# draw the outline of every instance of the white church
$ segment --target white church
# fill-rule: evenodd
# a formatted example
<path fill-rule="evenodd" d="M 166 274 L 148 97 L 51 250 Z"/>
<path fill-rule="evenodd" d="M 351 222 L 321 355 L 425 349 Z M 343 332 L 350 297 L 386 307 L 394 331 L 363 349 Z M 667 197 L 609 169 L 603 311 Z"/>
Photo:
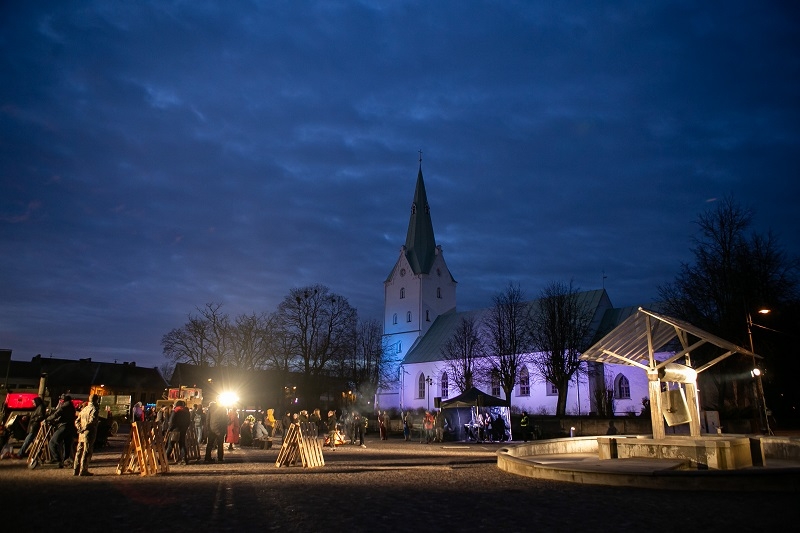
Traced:
<path fill-rule="evenodd" d="M 449 376 L 442 347 L 452 337 L 463 316 L 472 315 L 479 323 L 490 310 L 457 311 L 456 300 L 457 283 L 446 264 L 441 246 L 437 246 L 420 163 L 405 243 L 392 269 L 384 283 L 384 338 L 390 375 L 394 378 L 392 385 L 379 391 L 376 397 L 376 407 L 380 409 L 396 408 L 406 410 L 435 408 L 440 400 L 446 400 L 462 393 Z M 571 383 L 568 393 L 567 415 L 589 415 L 593 410 L 593 387 L 613 388 L 615 414 L 639 413 L 642 407 L 642 399 L 648 396 L 647 374 L 631 366 L 606 364 L 594 373 L 599 379 L 579 378 Z M 549 383 L 542 381 L 531 366 L 521 368 L 511 399 L 512 409 L 537 414 L 556 414 L 557 390 Z M 592 328 L 595 339 L 608 332 L 634 312 L 636 308 L 613 308 L 605 289 L 581 292 L 579 296 L 595 312 Z M 490 395 L 506 399 L 499 382 L 476 382 L 475 386 Z"/>

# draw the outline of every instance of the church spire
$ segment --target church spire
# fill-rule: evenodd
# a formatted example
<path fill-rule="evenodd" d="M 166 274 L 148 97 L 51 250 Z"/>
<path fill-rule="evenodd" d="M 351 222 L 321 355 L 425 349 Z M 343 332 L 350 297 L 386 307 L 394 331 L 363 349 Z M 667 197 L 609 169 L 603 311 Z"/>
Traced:
<path fill-rule="evenodd" d="M 436 255 L 436 246 L 432 222 L 421 168 L 422 153 L 420 150 L 420 164 L 414 197 L 411 209 L 411 213 L 405 245 L 407 259 L 415 274 L 429 273 Z"/>

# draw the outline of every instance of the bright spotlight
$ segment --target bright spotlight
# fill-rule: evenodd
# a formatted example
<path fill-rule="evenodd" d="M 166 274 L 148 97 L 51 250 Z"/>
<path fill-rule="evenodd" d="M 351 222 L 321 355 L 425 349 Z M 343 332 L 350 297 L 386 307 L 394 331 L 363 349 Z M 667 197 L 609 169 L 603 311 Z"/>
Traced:
<path fill-rule="evenodd" d="M 220 394 L 218 400 L 221 405 L 226 407 L 230 407 L 234 406 L 238 403 L 239 399 L 238 394 L 231 392 L 225 392 Z"/>
<path fill-rule="evenodd" d="M 761 373 L 760 369 L 756 368 L 754 368 L 751 372 L 751 376 L 755 378 L 761 375 Z"/>

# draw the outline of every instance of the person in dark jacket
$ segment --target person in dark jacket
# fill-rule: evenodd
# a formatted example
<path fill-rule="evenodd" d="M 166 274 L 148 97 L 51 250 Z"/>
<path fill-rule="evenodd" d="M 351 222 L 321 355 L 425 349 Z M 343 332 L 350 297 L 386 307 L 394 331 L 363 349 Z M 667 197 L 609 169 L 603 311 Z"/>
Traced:
<path fill-rule="evenodd" d="M 337 422 L 335 412 L 332 410 L 328 412 L 326 424 L 329 437 L 329 442 L 331 450 L 335 452 L 336 448 L 335 446 L 337 435 Z"/>
<path fill-rule="evenodd" d="M 228 416 L 225 408 L 212 401 L 209 405 L 207 416 L 207 424 L 206 433 L 208 435 L 204 462 L 209 463 L 213 462 L 211 458 L 211 452 L 216 446 L 217 450 L 217 461 L 220 463 L 224 462 L 224 439 L 227 432 L 228 421 Z"/>
<path fill-rule="evenodd" d="M 55 430 L 49 442 L 49 450 L 52 458 L 51 463 L 58 463 L 58 468 L 63 468 L 65 460 L 69 458 L 72 454 L 72 442 L 74 437 L 75 429 L 74 423 L 76 416 L 76 411 L 70 395 L 63 395 L 60 403 L 56 409 L 46 420 L 54 426 Z"/>
<path fill-rule="evenodd" d="M 166 448 L 166 455 L 168 460 L 175 444 L 179 445 L 180 454 L 178 462 L 182 465 L 186 465 L 186 434 L 189 426 L 192 422 L 190 413 L 184 400 L 178 400 L 170 416 L 167 435 L 170 435 L 169 441 Z M 178 431 L 178 441 L 174 441 L 171 437 L 173 431 Z"/>
<path fill-rule="evenodd" d="M 33 443 L 38 433 L 42 423 L 46 416 L 46 409 L 43 401 L 41 397 L 37 396 L 34 399 L 35 408 L 33 412 L 30 416 L 27 435 L 20 449 L 19 454 L 21 458 L 26 457 L 29 448 Z"/>

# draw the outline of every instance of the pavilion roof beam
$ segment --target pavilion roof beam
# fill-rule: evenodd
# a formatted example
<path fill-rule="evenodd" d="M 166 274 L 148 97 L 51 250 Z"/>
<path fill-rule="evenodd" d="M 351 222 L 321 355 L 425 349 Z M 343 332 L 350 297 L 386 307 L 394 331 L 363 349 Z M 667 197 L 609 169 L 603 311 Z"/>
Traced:
<path fill-rule="evenodd" d="M 604 353 L 611 357 L 624 361 L 633 366 L 635 366 L 645 370 L 649 370 L 649 367 L 627 357 L 618 354 L 608 350 L 603 350 L 603 354 Z"/>

